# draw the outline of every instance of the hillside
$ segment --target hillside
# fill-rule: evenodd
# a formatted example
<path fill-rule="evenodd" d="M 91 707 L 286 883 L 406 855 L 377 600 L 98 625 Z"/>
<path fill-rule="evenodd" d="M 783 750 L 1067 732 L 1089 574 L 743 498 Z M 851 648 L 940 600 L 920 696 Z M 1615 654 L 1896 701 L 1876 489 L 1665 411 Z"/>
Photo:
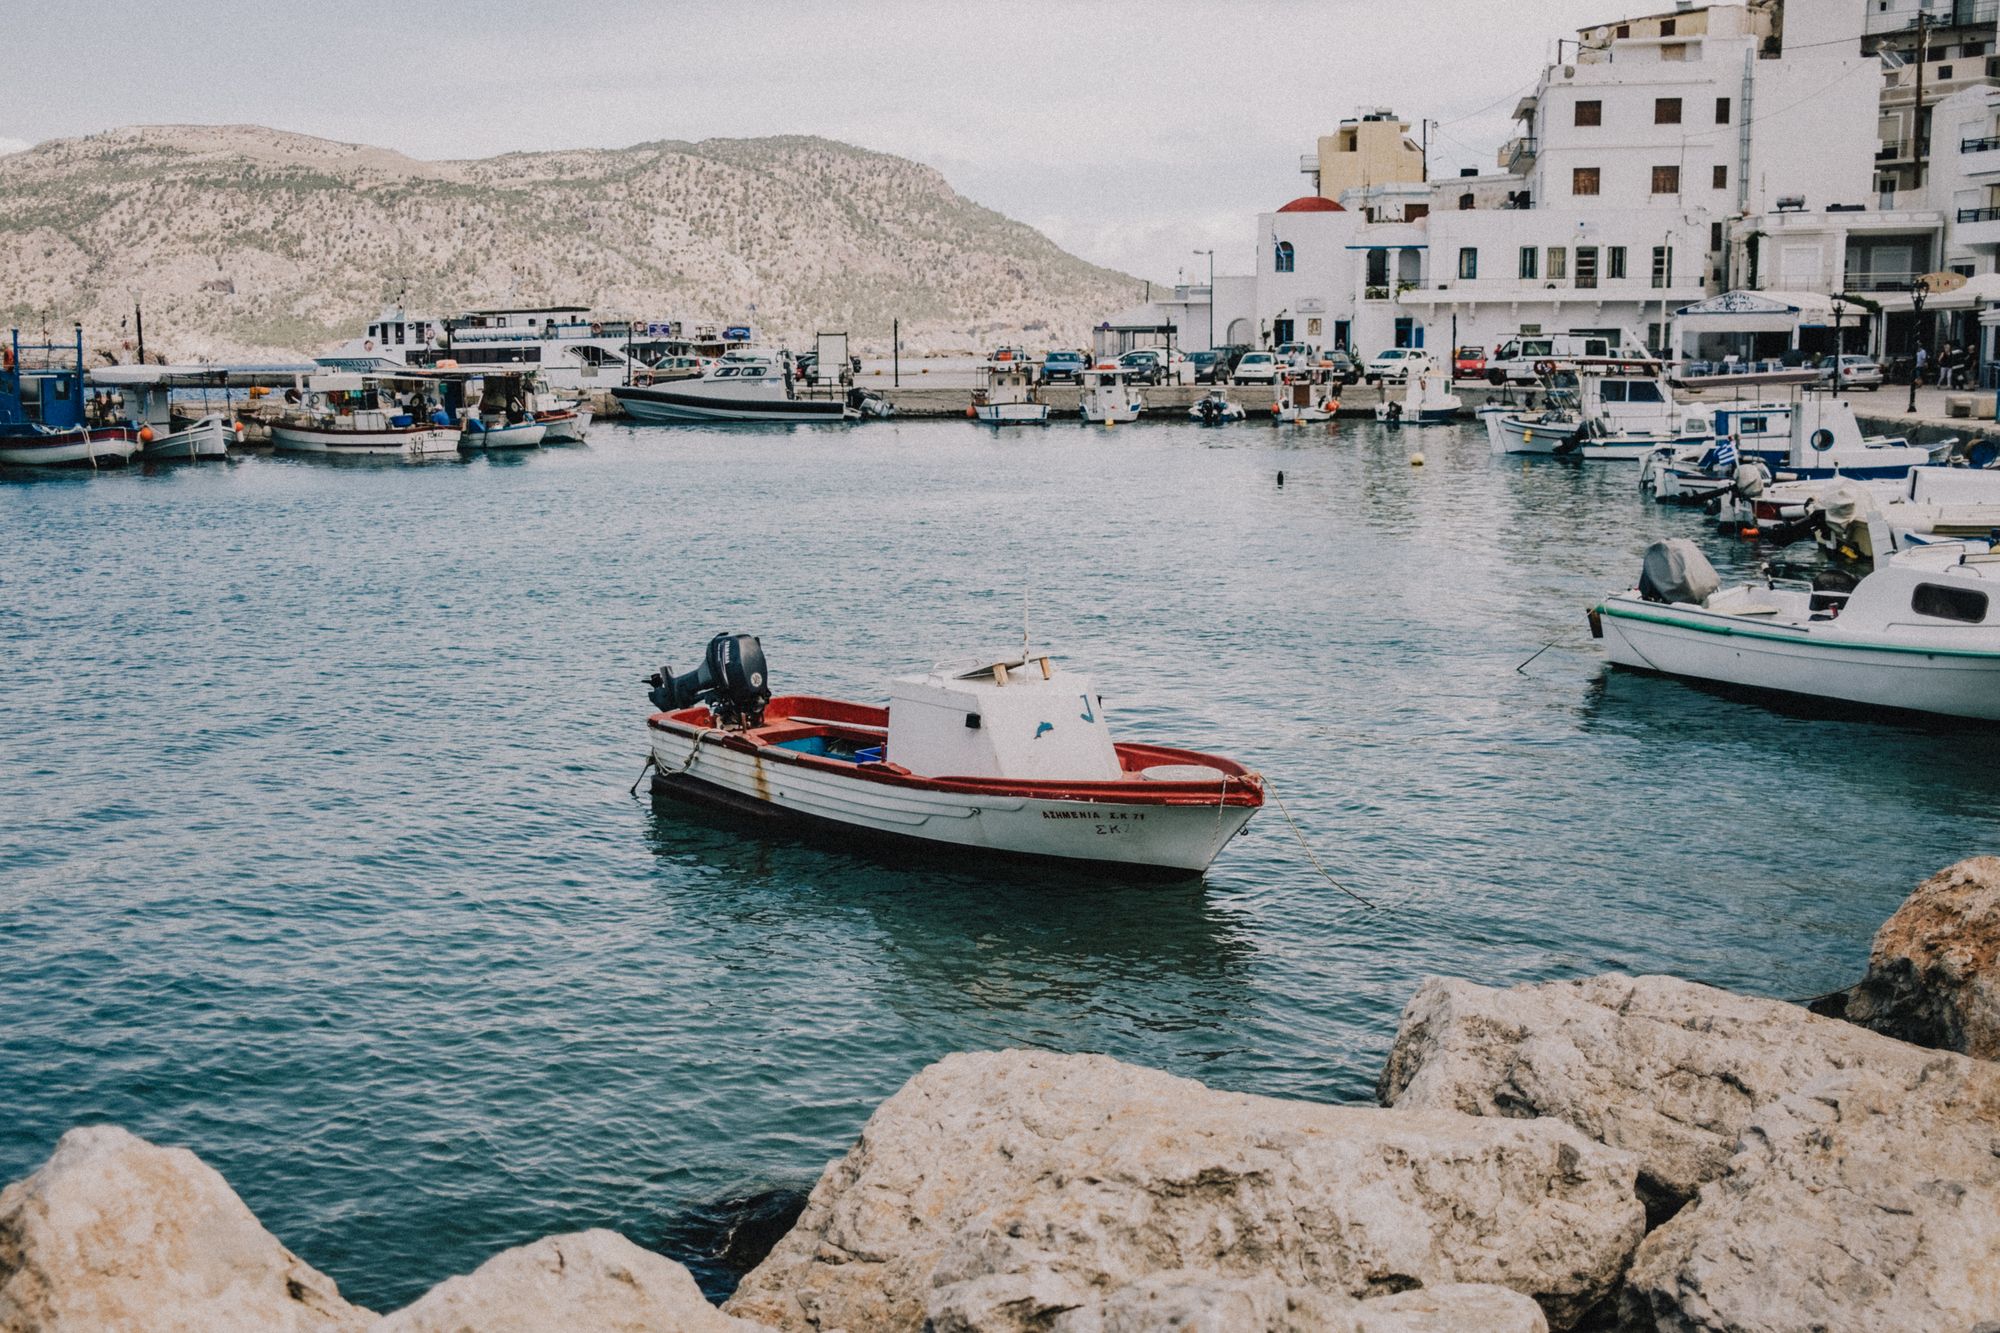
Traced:
<path fill-rule="evenodd" d="M 905 159 L 810 137 L 646 143 L 623 149 L 520 153 L 469 161 L 423 162 L 389 151 L 250 126 L 148 126 L 50 142 L 0 159 L 0 323 L 61 330 L 81 319 L 91 346 L 110 346 L 137 293 L 146 310 L 148 349 L 183 358 L 310 353 L 356 333 L 387 302 L 426 312 L 553 301 L 687 321 L 753 321 L 765 335 L 797 341 L 820 329 L 848 330 L 860 347 L 886 350 L 891 319 L 900 316 L 911 348 L 979 348 L 997 341 L 1083 343 L 1094 321 L 1137 300 L 1138 281 L 1069 256 L 1036 231 L 958 196 L 937 171 Z"/>

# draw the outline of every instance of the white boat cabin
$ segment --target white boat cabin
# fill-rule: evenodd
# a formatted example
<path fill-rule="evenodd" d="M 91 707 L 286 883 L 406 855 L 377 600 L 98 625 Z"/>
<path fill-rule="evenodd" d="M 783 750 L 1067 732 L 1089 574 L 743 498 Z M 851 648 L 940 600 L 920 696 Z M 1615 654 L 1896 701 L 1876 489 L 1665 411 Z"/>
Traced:
<path fill-rule="evenodd" d="M 894 762 L 919 775 L 1084 782 L 1118 780 L 1123 775 L 1098 696 L 1089 677 L 1058 670 L 1048 657 L 1013 657 L 980 664 L 939 667 L 926 674 L 898 678 L 891 683 L 887 752 Z"/>

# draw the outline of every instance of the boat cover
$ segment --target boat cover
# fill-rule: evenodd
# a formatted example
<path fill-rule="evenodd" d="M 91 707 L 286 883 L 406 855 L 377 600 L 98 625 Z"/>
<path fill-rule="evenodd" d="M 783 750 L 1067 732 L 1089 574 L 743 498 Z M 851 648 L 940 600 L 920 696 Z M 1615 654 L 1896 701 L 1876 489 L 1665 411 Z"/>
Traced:
<path fill-rule="evenodd" d="M 1699 549 L 1688 539 L 1675 538 L 1654 542 L 1645 553 L 1639 587 L 1640 595 L 1648 601 L 1702 604 L 1721 586 L 1718 575 Z"/>

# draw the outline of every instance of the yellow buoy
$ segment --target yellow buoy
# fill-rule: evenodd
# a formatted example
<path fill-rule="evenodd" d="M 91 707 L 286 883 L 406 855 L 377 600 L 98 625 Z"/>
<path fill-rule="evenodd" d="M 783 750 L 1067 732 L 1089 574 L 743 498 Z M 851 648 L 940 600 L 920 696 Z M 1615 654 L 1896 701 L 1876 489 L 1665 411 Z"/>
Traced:
<path fill-rule="evenodd" d="M 1412 455 L 1410 459 L 1411 466 L 1416 467 L 1420 467 L 1424 465 L 1425 461 L 1424 455 L 1420 452 Z"/>

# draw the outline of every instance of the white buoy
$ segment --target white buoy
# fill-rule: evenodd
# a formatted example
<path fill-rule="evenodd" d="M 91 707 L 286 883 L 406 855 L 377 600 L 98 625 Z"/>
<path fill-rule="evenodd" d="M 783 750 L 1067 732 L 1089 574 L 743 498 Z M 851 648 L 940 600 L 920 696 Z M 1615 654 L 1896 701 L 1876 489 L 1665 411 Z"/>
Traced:
<path fill-rule="evenodd" d="M 1425 461 L 1424 454 L 1420 451 L 1412 454 L 1409 461 L 1412 467 L 1420 467 L 1424 465 Z"/>

